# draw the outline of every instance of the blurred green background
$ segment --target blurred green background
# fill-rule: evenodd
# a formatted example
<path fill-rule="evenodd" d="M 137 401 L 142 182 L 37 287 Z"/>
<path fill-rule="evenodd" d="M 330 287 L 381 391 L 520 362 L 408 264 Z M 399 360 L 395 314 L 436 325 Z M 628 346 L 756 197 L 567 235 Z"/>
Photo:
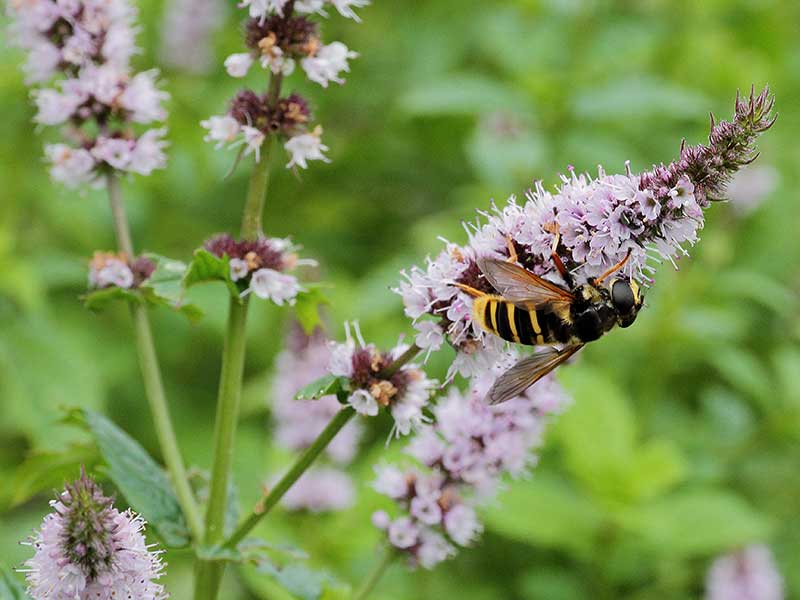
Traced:
<path fill-rule="evenodd" d="M 576 400 L 548 431 L 540 463 L 531 479 L 513 483 L 489 512 L 483 542 L 432 572 L 391 569 L 373 597 L 538 600 L 700 598 L 706 569 L 715 555 L 754 541 L 772 545 L 791 597 L 800 597 L 800 210 L 797 194 L 800 157 L 800 5 L 794 0 L 521 0 L 502 2 L 457 0 L 379 1 L 361 11 L 363 25 L 334 16 L 322 24 L 324 40 L 340 39 L 360 53 L 344 86 L 324 90 L 294 75 L 287 86 L 309 96 L 330 149 L 330 165 L 315 164 L 298 178 L 283 169 L 273 177 L 264 226 L 269 235 L 290 235 L 321 263 L 322 277 L 333 284 L 329 314 L 337 336 L 343 319 L 358 318 L 367 337 L 386 345 L 410 329 L 398 297 L 388 291 L 402 269 L 439 250 L 438 236 L 463 242 L 462 221 L 540 178 L 551 186 L 570 163 L 580 170 L 622 171 L 628 158 L 636 171 L 676 156 L 682 136 L 694 144 L 706 139 L 709 110 L 724 118 L 731 114 L 735 89 L 772 85 L 780 120 L 762 139 L 759 163 L 777 169 L 780 183 L 750 212 L 722 203 L 709 209 L 701 243 L 677 273 L 664 265 L 636 326 L 589 347 L 578 364 L 562 369 L 561 378 Z M 57 132 L 36 133 L 16 51 L 0 50 L 0 490 L 0 562 L 17 567 L 31 553 L 19 544 L 45 514 L 51 491 L 97 457 L 80 432 L 57 423 L 66 405 L 99 408 L 158 456 L 136 362 L 129 316 L 123 306 L 98 315 L 85 312 L 76 298 L 85 290 L 86 262 L 93 250 L 114 247 L 105 195 L 67 192 L 47 181 L 40 146 Z M 209 75 L 164 68 L 159 51 L 164 3 L 148 0 L 141 4 L 140 68 L 161 65 L 171 99 L 169 169 L 124 185 L 137 248 L 185 260 L 210 233 L 237 229 L 249 170 L 245 164 L 223 181 L 234 155 L 205 145 L 199 120 L 221 112 L 238 85 L 220 66 L 225 55 L 240 51 L 240 12 L 228 1 L 226 22 L 212 38 L 215 57 Z M 227 292 L 211 284 L 191 292 L 207 316 L 195 326 L 167 310 L 153 313 L 156 339 L 180 441 L 189 463 L 207 469 Z M 310 554 L 310 565 L 356 585 L 372 565 L 378 535 L 368 518 L 383 500 L 369 488 L 374 462 L 400 448 L 383 449 L 389 423 L 374 421 L 352 472 L 361 483 L 356 507 L 324 517 L 277 514 L 260 528 L 267 540 L 300 546 Z M 235 474 L 244 508 L 253 505 L 263 480 L 275 476 L 290 458 L 270 444 L 268 382 L 287 325 L 286 312 L 259 302 L 251 312 L 243 418 Z M 228 576 L 225 598 L 286 598 L 266 576 L 246 570 Z M 174 598 L 190 598 L 191 565 L 189 553 L 170 551 L 167 584 Z M 452 356 L 443 351 L 429 363 L 432 374 L 441 376 Z"/>

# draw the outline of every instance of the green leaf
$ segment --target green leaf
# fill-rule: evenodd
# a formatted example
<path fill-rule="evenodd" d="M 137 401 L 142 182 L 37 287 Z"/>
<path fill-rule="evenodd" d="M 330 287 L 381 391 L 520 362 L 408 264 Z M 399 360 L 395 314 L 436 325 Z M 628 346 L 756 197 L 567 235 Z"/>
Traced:
<path fill-rule="evenodd" d="M 632 76 L 622 80 L 617 79 L 601 88 L 590 88 L 579 93 L 574 100 L 574 110 L 576 115 L 585 119 L 615 119 L 626 118 L 632 120 L 641 120 L 656 116 L 662 116 L 672 118 L 694 118 L 697 114 L 702 113 L 708 102 L 704 95 L 689 88 L 659 78 L 636 76 Z"/>
<path fill-rule="evenodd" d="M 568 469 L 595 493 L 608 498 L 623 500 L 626 496 L 627 481 L 635 451 L 636 425 L 634 416 L 621 390 L 599 371 L 586 368 L 564 371 L 561 379 L 574 398 L 578 399 L 558 421 L 554 431 L 564 447 Z"/>
<path fill-rule="evenodd" d="M 728 296 L 739 300 L 748 299 L 782 316 L 788 315 L 797 305 L 796 295 L 782 284 L 763 272 L 743 269 L 720 273 L 715 279 L 715 289 L 722 296 Z"/>
<path fill-rule="evenodd" d="M 294 396 L 294 400 L 317 400 L 325 396 L 339 394 L 337 393 L 349 390 L 349 381 L 346 377 L 341 377 L 330 374 L 327 374 L 300 389 Z"/>
<path fill-rule="evenodd" d="M 195 251 L 192 262 L 189 265 L 183 279 L 183 284 L 185 288 L 201 283 L 216 281 L 220 281 L 224 282 L 228 289 L 231 296 L 241 303 L 242 302 L 241 291 L 230 276 L 229 256 L 218 257 L 201 247 Z"/>
<path fill-rule="evenodd" d="M 329 299 L 325 294 L 321 286 L 317 285 L 310 285 L 304 290 L 298 293 L 295 301 L 294 310 L 295 317 L 307 335 L 311 335 L 315 329 L 323 324 L 320 312 L 321 305 L 330 303 Z"/>
<path fill-rule="evenodd" d="M 98 312 L 105 310 L 110 305 L 119 301 L 126 301 L 140 304 L 144 302 L 142 295 L 133 289 L 125 289 L 114 286 L 112 287 L 90 291 L 81 297 L 84 306 L 90 310 Z"/>
<path fill-rule="evenodd" d="M 286 590 L 298 598 L 305 600 L 331 600 L 349 597 L 349 588 L 333 579 L 328 573 L 312 570 L 300 563 L 291 563 L 279 568 L 270 563 L 265 563 L 260 566 L 259 571 L 269 575 L 273 578 Z"/>
<path fill-rule="evenodd" d="M 185 263 L 154 254 L 145 255 L 156 264 L 156 269 L 146 282 L 146 289 L 152 290 L 155 297 L 167 303 L 170 307 L 181 312 L 191 320 L 195 321 L 202 317 L 202 311 L 193 304 L 184 303 L 184 288 L 183 281 L 188 268 Z"/>
<path fill-rule="evenodd" d="M 686 471 L 685 462 L 676 445 L 667 440 L 649 440 L 643 443 L 637 440 L 637 424 L 629 402 L 620 389 L 599 371 L 583 368 L 564 373 L 563 381 L 577 401 L 560 419 L 554 430 L 565 448 L 567 465 L 571 472 L 594 492 L 606 499 L 626 503 L 653 497 L 665 492 L 683 479 Z"/>
<path fill-rule="evenodd" d="M 31 600 L 25 591 L 24 587 L 20 581 L 8 567 L 4 565 L 0 565 L 0 600 Z"/>
<path fill-rule="evenodd" d="M 638 499 L 654 498 L 666 492 L 683 480 L 687 471 L 686 461 L 680 453 L 677 446 L 671 440 L 662 440 L 656 439 L 642 445 L 637 451 L 631 467 L 629 483 L 633 496 Z"/>
<path fill-rule="evenodd" d="M 475 115 L 485 113 L 489 110 L 507 109 L 522 113 L 528 108 L 529 102 L 517 92 L 501 82 L 471 74 L 454 74 L 432 81 L 423 81 L 400 97 L 399 105 L 406 113 L 417 116 L 460 115 Z"/>
<path fill-rule="evenodd" d="M 739 497 L 728 492 L 710 489 L 694 489 L 676 493 L 645 506 L 628 510 L 619 514 L 621 525 L 630 532 L 641 537 L 643 541 L 657 552 L 674 557 L 688 557 L 712 555 L 768 538 L 773 525 L 769 518 L 753 509 Z"/>
<path fill-rule="evenodd" d="M 73 420 L 84 424 L 93 435 L 105 465 L 108 476 L 124 496 L 130 506 L 142 515 L 155 529 L 165 544 L 171 547 L 185 547 L 189 541 L 189 532 L 173 489 L 165 472 L 136 441 L 104 416 L 89 410 L 77 410 L 70 415 Z"/>
<path fill-rule="evenodd" d="M 65 481 L 75 479 L 82 465 L 89 469 L 98 461 L 98 454 L 96 448 L 92 446 L 73 444 L 61 451 L 40 451 L 31 453 L 17 468 L 10 484 L 0 491 L 0 507 L 9 508 L 17 506 L 25 502 L 35 495 L 44 492 L 49 493 L 56 489 L 60 489 Z"/>
<path fill-rule="evenodd" d="M 776 408 L 773 395 L 774 388 L 769 374 L 756 355 L 740 348 L 729 346 L 719 348 L 713 353 L 709 354 L 708 359 L 717 369 L 722 377 L 735 389 L 756 401 L 767 414 Z"/>
<path fill-rule="evenodd" d="M 550 475 L 537 474 L 529 481 L 514 482 L 507 491 L 502 494 L 497 504 L 484 515 L 487 529 L 513 539 L 540 547 L 563 549 L 586 557 L 590 554 L 603 523 L 603 514 L 592 502 L 571 487 L 567 482 Z"/>
<path fill-rule="evenodd" d="M 237 549 L 226 548 L 218 545 L 211 546 L 201 545 L 196 548 L 196 554 L 198 558 L 207 561 L 243 562 L 243 554 Z"/>

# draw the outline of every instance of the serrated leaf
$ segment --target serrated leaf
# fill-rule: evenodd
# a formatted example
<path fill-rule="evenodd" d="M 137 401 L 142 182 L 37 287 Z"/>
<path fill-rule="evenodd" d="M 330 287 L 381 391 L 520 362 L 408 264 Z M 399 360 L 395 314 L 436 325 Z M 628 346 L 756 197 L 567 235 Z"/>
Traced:
<path fill-rule="evenodd" d="M 0 504 L 5 508 L 15 507 L 39 493 L 49 493 L 61 487 L 65 481 L 74 479 L 83 464 L 88 470 L 98 461 L 98 452 L 94 446 L 73 444 L 62 450 L 56 452 L 42 451 L 32 453 L 18 466 L 10 483 L 0 494 Z"/>
<path fill-rule="evenodd" d="M 157 532 L 166 545 L 172 547 L 185 547 L 189 541 L 189 532 L 174 491 L 168 477 L 164 471 L 137 442 L 107 418 L 93 411 L 87 410 L 78 410 L 71 414 L 72 419 L 84 423 L 94 438 L 106 467 L 105 471 L 133 509 L 140 513 Z"/>
<path fill-rule="evenodd" d="M 8 567 L 4 565 L 0 565 L 0 600 L 31 600 L 20 581 Z"/>
<path fill-rule="evenodd" d="M 638 536 L 656 551 L 672 557 L 686 557 L 714 555 L 731 549 L 767 539 L 773 526 L 769 518 L 753 509 L 739 497 L 729 492 L 711 489 L 703 490 L 694 489 L 676 493 L 645 506 L 630 509 L 618 515 L 622 526 L 630 532 Z"/>
<path fill-rule="evenodd" d="M 300 389 L 294 396 L 294 400 L 316 400 L 329 395 L 335 395 L 348 389 L 349 383 L 348 378 L 336 376 L 331 374 L 327 374 Z"/>
<path fill-rule="evenodd" d="M 241 303 L 242 301 L 241 292 L 230 276 L 229 256 L 218 257 L 201 247 L 195 251 L 192 262 L 189 265 L 183 279 L 183 286 L 187 288 L 197 284 L 218 281 L 224 282 L 231 296 Z"/>
<path fill-rule="evenodd" d="M 295 300 L 294 311 L 295 317 L 307 335 L 311 335 L 315 329 L 323 324 L 320 309 L 322 305 L 331 303 L 329 299 L 319 285 L 310 285 L 298 293 Z"/>

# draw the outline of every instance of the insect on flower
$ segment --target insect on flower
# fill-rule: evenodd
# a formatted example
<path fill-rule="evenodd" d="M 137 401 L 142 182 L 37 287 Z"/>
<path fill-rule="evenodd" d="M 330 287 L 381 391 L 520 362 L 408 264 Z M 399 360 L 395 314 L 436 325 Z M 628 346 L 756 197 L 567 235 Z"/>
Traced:
<path fill-rule="evenodd" d="M 489 404 L 498 404 L 518 395 L 569 358 L 587 343 L 598 339 L 616 326 L 630 327 L 644 303 L 636 281 L 621 275 L 612 276 L 620 271 L 628 261 L 630 254 L 598 276 L 578 286 L 557 253 L 560 237 L 556 230 L 551 257 L 568 289 L 538 276 L 519 265 L 512 241 L 508 241 L 509 257 L 506 261 L 483 257 L 476 263 L 486 279 L 499 294 L 489 294 L 460 283 L 454 285 L 475 297 L 472 310 L 474 320 L 485 330 L 509 342 L 538 346 L 559 344 L 560 348 L 552 347 L 522 359 L 497 379 L 487 394 Z"/>

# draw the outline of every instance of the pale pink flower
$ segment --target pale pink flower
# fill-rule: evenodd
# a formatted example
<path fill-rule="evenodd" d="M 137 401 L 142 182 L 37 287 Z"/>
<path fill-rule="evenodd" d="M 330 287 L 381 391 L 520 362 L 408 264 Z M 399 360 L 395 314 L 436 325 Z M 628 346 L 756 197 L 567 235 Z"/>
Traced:
<path fill-rule="evenodd" d="M 253 59 L 250 53 L 230 54 L 224 61 L 224 65 L 229 75 L 236 78 L 241 78 L 246 76 L 253 62 Z"/>
<path fill-rule="evenodd" d="M 341 42 L 333 42 L 321 47 L 314 56 L 308 57 L 301 60 L 301 65 L 309 79 L 326 88 L 331 81 L 343 85 L 344 79 L 340 77 L 340 72 L 350 72 L 348 60 L 358 58 L 358 53 L 350 50 Z"/>
<path fill-rule="evenodd" d="M 119 512 L 94 482 L 85 475 L 70 485 L 51 504 L 53 512 L 46 516 L 40 528 L 28 543 L 34 550 L 34 556 L 24 563 L 29 593 L 34 600 L 87 600 L 119 598 L 135 598 L 139 600 L 162 600 L 168 597 L 163 586 L 155 582 L 164 574 L 159 552 L 146 543 L 144 536 L 144 521 L 132 511 Z"/>
<path fill-rule="evenodd" d="M 290 168 L 296 165 L 304 169 L 308 168 L 307 161 L 312 160 L 320 160 L 324 162 L 331 162 L 323 153 L 329 148 L 321 142 L 321 137 L 322 129 L 318 126 L 313 132 L 301 134 L 290 138 L 283 146 L 290 154 L 291 158 L 285 167 Z"/>
<path fill-rule="evenodd" d="M 261 299 L 268 299 L 280 306 L 285 303 L 294 304 L 297 293 L 301 290 L 296 277 L 268 268 L 263 268 L 254 272 L 251 277 L 249 290 Z"/>
<path fill-rule="evenodd" d="M 706 600 L 784 600 L 784 582 L 778 571 L 771 552 L 768 547 L 761 545 L 752 545 L 735 552 L 722 556 L 714 561 L 708 573 L 706 583 Z"/>

